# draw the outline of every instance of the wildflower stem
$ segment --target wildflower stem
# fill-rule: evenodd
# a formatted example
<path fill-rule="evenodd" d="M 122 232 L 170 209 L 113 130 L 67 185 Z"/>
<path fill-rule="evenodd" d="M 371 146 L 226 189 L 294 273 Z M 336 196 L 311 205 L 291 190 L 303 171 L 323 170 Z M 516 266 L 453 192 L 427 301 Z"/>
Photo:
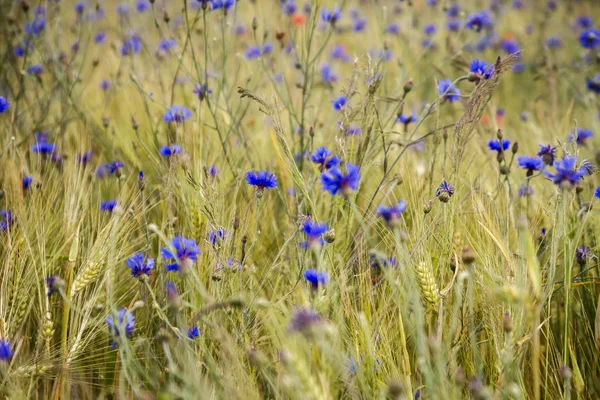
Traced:
<path fill-rule="evenodd" d="M 570 259 L 569 240 L 567 233 L 566 219 L 567 201 L 567 196 L 566 189 L 562 189 L 562 208 L 561 217 L 562 221 L 561 224 L 564 231 L 564 248 L 563 253 L 564 257 L 565 279 L 564 277 L 565 287 L 565 317 L 563 353 L 563 362 L 564 366 L 568 367 L 569 359 L 569 339 L 570 327 L 569 320 L 571 283 L 572 265 L 572 260 Z M 565 393 L 565 398 L 568 398 L 566 391 Z"/>

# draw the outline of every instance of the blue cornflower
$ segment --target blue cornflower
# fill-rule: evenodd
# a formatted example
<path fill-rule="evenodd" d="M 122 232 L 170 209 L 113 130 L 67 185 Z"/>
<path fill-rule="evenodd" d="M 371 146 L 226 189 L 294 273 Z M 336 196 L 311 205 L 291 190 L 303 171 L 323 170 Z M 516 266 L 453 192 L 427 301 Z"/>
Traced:
<path fill-rule="evenodd" d="M 406 211 L 407 204 L 404 200 L 400 200 L 399 202 L 395 204 L 390 207 L 384 205 L 380 205 L 377 210 L 377 214 L 381 216 L 385 220 L 388 225 L 393 226 L 397 226 L 401 219 L 401 215 Z"/>
<path fill-rule="evenodd" d="M 337 7 L 332 8 L 334 9 L 328 10 L 327 8 L 323 7 L 321 10 L 321 17 L 322 21 L 330 23 L 333 25 L 341 18 L 341 10 Z"/>
<path fill-rule="evenodd" d="M 33 65 L 32 65 L 27 69 L 27 73 L 30 75 L 34 75 L 38 76 L 42 74 L 43 72 L 43 68 L 41 65 L 37 64 Z"/>
<path fill-rule="evenodd" d="M 116 174 L 115 173 L 120 176 L 120 170 L 124 167 L 124 163 L 120 161 L 117 160 L 110 163 L 106 163 L 99 166 L 96 172 L 96 176 L 100 178 L 102 178 L 108 175 Z"/>
<path fill-rule="evenodd" d="M 28 190 L 31 185 L 33 181 L 33 178 L 30 176 L 24 176 L 22 179 L 22 188 L 24 191 Z"/>
<path fill-rule="evenodd" d="M 518 165 L 519 167 L 527 170 L 526 174 L 528 177 L 533 175 L 534 171 L 539 171 L 543 169 L 545 165 L 544 161 L 541 157 L 537 156 L 530 156 L 524 155 L 517 158 Z"/>
<path fill-rule="evenodd" d="M 312 310 L 308 309 L 300 309 L 295 311 L 290 322 L 288 329 L 291 332 L 299 332 L 306 335 L 310 335 L 313 330 L 313 328 L 321 322 L 321 318 L 318 313 Z"/>
<path fill-rule="evenodd" d="M 12 211 L 3 209 L 0 212 L 0 231 L 6 231 L 14 222 Z"/>
<path fill-rule="evenodd" d="M 515 73 L 520 73 L 524 71 L 525 71 L 526 65 L 523 63 L 518 62 L 514 64 L 512 70 Z"/>
<path fill-rule="evenodd" d="M 111 83 L 110 80 L 106 79 L 103 79 L 100 83 L 100 88 L 101 90 L 106 92 L 111 87 Z"/>
<path fill-rule="evenodd" d="M 556 173 L 545 172 L 545 176 L 552 180 L 555 184 L 559 185 L 566 184 L 575 185 L 589 173 L 586 168 L 576 168 L 577 157 L 571 156 L 567 156 L 555 162 Z"/>
<path fill-rule="evenodd" d="M 341 161 L 337 156 L 333 155 L 333 153 L 328 150 L 324 146 L 319 148 L 312 154 L 311 159 L 312 163 L 319 164 L 320 171 L 326 170 L 339 165 Z"/>
<path fill-rule="evenodd" d="M 437 27 L 433 24 L 429 24 L 424 27 L 424 34 L 430 36 L 436 33 L 437 29 Z"/>
<path fill-rule="evenodd" d="M 208 95 L 212 94 L 212 90 L 208 88 L 206 83 L 205 83 L 201 85 L 199 84 L 195 84 L 195 89 L 194 87 L 193 93 L 197 96 L 200 101 L 203 101 L 207 96 Z"/>
<path fill-rule="evenodd" d="M 488 148 L 489 146 L 490 150 L 499 152 L 506 151 L 510 147 L 511 141 L 507 139 L 501 139 L 503 140 L 495 139 L 491 139 L 488 143 Z"/>
<path fill-rule="evenodd" d="M 164 157 L 168 157 L 172 156 L 176 154 L 180 154 L 182 153 L 182 149 L 179 145 L 175 144 L 171 144 L 173 145 L 166 145 L 162 146 L 159 150 L 159 154 Z"/>
<path fill-rule="evenodd" d="M 200 331 L 197 326 L 194 325 L 189 328 L 187 332 L 187 337 L 192 340 L 193 340 L 198 337 L 199 337 L 200 333 Z"/>
<path fill-rule="evenodd" d="M 454 187 L 449 183 L 445 180 L 444 179 L 436 191 L 436 197 L 442 202 L 447 203 L 453 195 L 454 193 Z"/>
<path fill-rule="evenodd" d="M 393 35 L 397 35 L 400 31 L 400 28 L 398 24 L 396 23 L 389 23 L 386 28 L 386 32 Z"/>
<path fill-rule="evenodd" d="M 55 275 L 51 275 L 45 279 L 45 282 L 48 289 L 47 294 L 48 297 L 50 297 L 55 293 L 59 292 L 60 290 L 64 288 L 65 282 L 59 277 Z"/>
<path fill-rule="evenodd" d="M 167 39 L 162 39 L 159 43 L 159 49 L 166 52 L 173 49 L 177 46 L 177 43 L 175 39 L 171 38 L 165 38 Z"/>
<path fill-rule="evenodd" d="M 593 136 L 593 132 L 589 129 L 577 128 L 575 130 L 570 132 L 569 137 L 569 141 L 576 141 L 577 144 L 581 145 L 585 145 L 588 139 L 589 139 Z"/>
<path fill-rule="evenodd" d="M 599 199 L 600 199 L 600 186 L 596 188 L 594 194 L 595 197 Z"/>
<path fill-rule="evenodd" d="M 0 361 L 5 362 L 9 361 L 13 356 L 13 354 L 10 343 L 4 339 L 0 339 Z"/>
<path fill-rule="evenodd" d="M 236 2 L 235 0 L 212 0 L 211 2 L 212 6 L 212 10 L 216 10 L 221 8 L 225 10 L 227 10 L 234 6 Z"/>
<path fill-rule="evenodd" d="M 14 48 L 13 53 L 15 56 L 16 57 L 23 57 L 25 53 L 25 46 L 20 44 L 16 44 Z"/>
<path fill-rule="evenodd" d="M 0 114 L 4 113 L 5 112 L 9 109 L 10 103 L 10 101 L 4 97 L 2 96 L 0 96 Z"/>
<path fill-rule="evenodd" d="M 304 278 L 310 283 L 313 290 L 317 290 L 319 286 L 325 285 L 329 280 L 329 274 L 325 272 L 318 271 L 313 269 L 307 269 L 304 273 Z"/>
<path fill-rule="evenodd" d="M 322 235 L 327 232 L 328 228 L 327 224 L 323 223 L 321 224 L 309 219 L 303 225 L 302 229 L 308 240 L 306 242 L 300 243 L 302 247 L 306 248 L 310 247 L 317 248 L 324 244 L 324 239 L 323 241 Z"/>
<path fill-rule="evenodd" d="M 500 46 L 505 53 L 509 54 L 513 54 L 519 51 L 520 47 L 519 44 L 516 39 L 510 38 L 505 38 L 500 42 Z"/>
<path fill-rule="evenodd" d="M 334 47 L 329 54 L 330 58 L 334 59 L 338 59 L 342 61 L 343 62 L 348 62 L 350 61 L 350 57 L 347 51 L 343 45 L 339 44 Z"/>
<path fill-rule="evenodd" d="M 120 169 L 124 168 L 124 163 L 118 160 L 116 160 L 111 163 L 106 164 L 109 173 L 112 174 L 120 172 Z"/>
<path fill-rule="evenodd" d="M 44 17 L 38 17 L 30 22 L 26 23 L 24 28 L 26 33 L 30 35 L 35 36 L 39 35 L 46 25 L 46 21 Z"/>
<path fill-rule="evenodd" d="M 550 36 L 546 38 L 545 43 L 548 48 L 553 49 L 559 48 L 562 47 L 562 41 L 560 37 L 558 36 Z"/>
<path fill-rule="evenodd" d="M 121 48 L 121 54 L 124 56 L 135 54 L 139 53 L 141 49 L 142 45 L 142 42 L 138 35 L 133 35 L 132 37 L 123 41 Z"/>
<path fill-rule="evenodd" d="M 582 15 L 584 16 L 578 16 L 575 21 L 575 26 L 584 29 L 592 28 L 593 25 L 593 21 L 591 17 L 586 15 Z"/>
<path fill-rule="evenodd" d="M 94 37 L 94 41 L 96 44 L 100 44 L 104 42 L 105 41 L 106 33 L 104 32 L 98 32 Z"/>
<path fill-rule="evenodd" d="M 600 94 L 600 74 L 596 74 L 592 79 L 586 78 L 586 85 L 588 89 L 596 93 L 596 94 Z"/>
<path fill-rule="evenodd" d="M 336 166 L 322 173 L 321 178 L 322 185 L 324 189 L 333 195 L 335 195 L 339 192 L 347 194 L 358 189 L 360 177 L 359 167 L 350 163 L 346 163 L 346 174 L 343 174 Z"/>
<path fill-rule="evenodd" d="M 131 276 L 140 278 L 144 276 L 150 276 L 151 272 L 155 265 L 155 262 L 153 258 L 146 258 L 142 252 L 138 252 L 132 256 L 127 259 L 126 264 L 131 270 Z"/>
<path fill-rule="evenodd" d="M 456 17 L 458 16 L 460 11 L 460 7 L 459 4 L 455 3 L 454 3 L 449 6 L 448 7 L 446 12 L 449 17 Z"/>
<path fill-rule="evenodd" d="M 410 123 L 414 123 L 417 122 L 418 118 L 416 114 L 416 113 L 413 112 L 409 115 L 402 114 L 398 116 L 397 121 L 397 122 L 403 124 L 406 128 Z"/>
<path fill-rule="evenodd" d="M 163 120 L 166 122 L 174 122 L 179 124 L 188 119 L 191 118 L 192 114 L 190 110 L 183 106 L 177 105 L 173 105 L 164 113 Z"/>
<path fill-rule="evenodd" d="M 167 271 L 180 271 L 184 272 L 188 270 L 191 265 L 196 262 L 200 253 L 200 249 L 197 245 L 195 239 L 188 239 L 179 235 L 171 241 L 171 245 L 175 250 L 174 254 L 169 248 L 161 248 L 161 256 L 167 260 L 173 260 L 174 262 L 166 265 Z"/>
<path fill-rule="evenodd" d="M 352 28 L 354 32 L 361 32 L 366 28 L 367 20 L 366 18 L 358 18 L 354 19 L 352 24 L 353 24 Z"/>
<path fill-rule="evenodd" d="M 322 81 L 326 83 L 334 83 L 338 81 L 338 75 L 334 72 L 332 67 L 328 64 L 326 63 L 322 65 L 320 70 L 321 74 Z"/>
<path fill-rule="evenodd" d="M 460 19 L 456 18 L 452 17 L 454 18 L 449 18 L 446 25 L 448 30 L 452 32 L 456 32 L 460 30 L 461 24 L 461 23 Z"/>
<path fill-rule="evenodd" d="M 136 10 L 140 13 L 144 12 L 150 8 L 150 4 L 148 0 L 137 0 L 136 3 Z"/>
<path fill-rule="evenodd" d="M 78 14 L 82 14 L 84 11 L 86 7 L 86 5 L 83 1 L 79 1 L 81 2 L 76 3 L 73 8 L 74 8 L 74 11 Z"/>
<path fill-rule="evenodd" d="M 273 188 L 277 187 L 277 180 L 276 176 L 272 173 L 268 171 L 249 171 L 246 175 L 246 180 L 249 185 L 254 186 L 260 191 L 262 191 L 266 188 Z"/>
<path fill-rule="evenodd" d="M 392 256 L 388 258 L 380 256 L 374 253 L 370 253 L 369 258 L 369 263 L 370 267 L 376 271 L 378 274 L 382 269 L 390 267 L 394 267 L 397 265 L 397 261 L 396 257 Z"/>
<path fill-rule="evenodd" d="M 296 1 L 294 0 L 288 0 L 286 1 L 281 3 L 281 6 L 283 11 L 286 16 L 291 16 L 296 13 L 297 9 Z"/>
<path fill-rule="evenodd" d="M 215 165 L 211 165 L 207 170 L 208 175 L 212 177 L 216 177 L 217 174 L 218 176 L 219 171 L 218 167 Z"/>
<path fill-rule="evenodd" d="M 222 242 L 226 235 L 226 231 L 222 228 L 220 228 L 215 230 L 208 233 L 208 242 L 212 244 L 214 246 L 219 246 L 221 242 Z"/>
<path fill-rule="evenodd" d="M 482 28 L 488 28 L 493 26 L 492 18 L 490 13 L 486 10 L 482 11 L 479 11 L 475 13 L 467 15 L 467 21 L 465 25 L 465 28 L 471 29 L 477 32 L 481 32 Z"/>
<path fill-rule="evenodd" d="M 346 97 L 342 95 L 335 98 L 332 103 L 333 106 L 336 111 L 340 111 L 346 105 L 347 101 Z"/>
<path fill-rule="evenodd" d="M 524 184 L 522 184 L 519 189 L 518 192 L 518 196 L 521 197 L 525 197 L 532 196 L 534 193 L 533 189 L 530 185 Z"/>
<path fill-rule="evenodd" d="M 41 153 L 39 154 L 46 155 L 53 154 L 56 150 L 56 145 L 54 144 L 48 143 L 44 141 L 39 141 L 39 142 L 32 145 L 32 151 L 36 153 Z"/>
<path fill-rule="evenodd" d="M 494 71 L 494 67 L 483 60 L 475 59 L 470 62 L 470 72 L 474 74 L 479 78 L 488 79 L 490 78 Z"/>
<path fill-rule="evenodd" d="M 460 93 L 459 89 L 455 87 L 449 79 L 439 81 L 437 86 L 438 92 L 441 97 L 442 102 L 447 100 L 451 103 L 460 99 Z"/>
<path fill-rule="evenodd" d="M 103 211 L 112 212 L 117 205 L 117 200 L 106 200 L 108 201 L 103 201 L 100 206 L 100 210 Z"/>
<path fill-rule="evenodd" d="M 360 126 L 356 125 L 350 125 L 345 131 L 346 134 L 351 136 L 356 135 L 358 135 L 362 133 L 362 130 Z"/>
<path fill-rule="evenodd" d="M 167 298 L 169 302 L 172 306 L 176 306 L 180 304 L 180 300 L 175 283 L 169 280 L 167 280 L 166 284 Z"/>
<path fill-rule="evenodd" d="M 587 49 L 594 49 L 600 45 L 600 30 L 593 28 L 582 31 L 579 37 L 579 41 L 582 46 Z"/>
<path fill-rule="evenodd" d="M 261 54 L 261 50 L 259 46 L 250 45 L 252 46 L 248 46 L 245 52 L 245 57 L 250 60 L 253 59 L 259 58 Z"/>
<path fill-rule="evenodd" d="M 593 254 L 590 248 L 586 246 L 582 246 L 576 249 L 576 261 L 577 261 L 579 265 L 583 266 L 584 265 L 592 258 Z"/>
<path fill-rule="evenodd" d="M 121 308 L 116 315 L 110 315 L 106 318 L 106 322 L 112 335 L 116 338 L 120 337 L 123 332 L 127 337 L 132 336 L 135 326 L 135 317 L 125 308 Z M 114 348 L 116 346 L 116 342 L 113 345 Z"/>

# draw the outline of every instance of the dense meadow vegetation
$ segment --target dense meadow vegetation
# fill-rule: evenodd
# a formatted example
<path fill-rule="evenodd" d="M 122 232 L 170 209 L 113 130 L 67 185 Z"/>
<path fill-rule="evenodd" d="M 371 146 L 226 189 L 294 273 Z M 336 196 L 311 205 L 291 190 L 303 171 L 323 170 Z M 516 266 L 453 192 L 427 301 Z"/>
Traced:
<path fill-rule="evenodd" d="M 0 398 L 15 399 L 523 399 L 600 399 L 600 176 L 600 3 L 595 1 L 541 0 L 309 0 L 3 0 L 0 5 Z"/>

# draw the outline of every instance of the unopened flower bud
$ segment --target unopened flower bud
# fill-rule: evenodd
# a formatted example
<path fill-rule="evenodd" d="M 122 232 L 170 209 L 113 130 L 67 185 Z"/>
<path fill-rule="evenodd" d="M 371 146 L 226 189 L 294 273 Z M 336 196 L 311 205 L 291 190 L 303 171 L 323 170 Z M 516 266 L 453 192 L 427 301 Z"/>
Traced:
<path fill-rule="evenodd" d="M 470 265 L 474 263 L 476 259 L 476 255 L 474 251 L 470 248 L 465 246 L 462 250 L 462 262 L 467 265 Z"/>
<path fill-rule="evenodd" d="M 413 88 L 414 84 L 412 80 L 413 79 L 409 79 L 404 85 L 403 89 L 404 93 L 404 95 L 408 94 Z"/>
<path fill-rule="evenodd" d="M 405 393 L 405 389 L 404 385 L 401 380 L 397 379 L 390 379 L 387 384 L 388 388 L 387 389 L 387 397 L 392 400 L 399 399 L 403 398 L 403 397 Z"/>
<path fill-rule="evenodd" d="M 518 152 L 519 146 L 518 141 L 515 141 L 513 144 L 511 149 L 513 154 L 516 154 Z"/>
<path fill-rule="evenodd" d="M 336 237 L 335 230 L 332 228 L 323 234 L 323 239 L 328 243 L 332 243 L 334 242 Z"/>
<path fill-rule="evenodd" d="M 504 314 L 503 323 L 503 329 L 505 333 L 508 333 L 512 332 L 513 328 L 512 320 L 509 313 L 508 312 Z"/>
<path fill-rule="evenodd" d="M 424 214 L 428 214 L 430 213 L 432 209 L 433 201 L 431 200 L 427 200 L 429 201 L 425 202 L 423 209 Z"/>

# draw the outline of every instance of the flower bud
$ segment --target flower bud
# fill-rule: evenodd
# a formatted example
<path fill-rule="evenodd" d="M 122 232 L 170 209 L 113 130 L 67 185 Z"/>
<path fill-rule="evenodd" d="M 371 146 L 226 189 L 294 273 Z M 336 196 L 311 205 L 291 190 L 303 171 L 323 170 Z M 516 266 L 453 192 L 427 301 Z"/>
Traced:
<path fill-rule="evenodd" d="M 413 88 L 414 84 L 412 80 L 413 79 L 409 79 L 404 85 L 403 89 L 404 93 L 404 95 L 408 94 Z"/>
<path fill-rule="evenodd" d="M 462 250 L 462 262 L 467 265 L 469 265 L 473 264 L 476 260 L 476 255 L 474 251 L 472 249 L 468 247 L 464 247 Z"/>
<path fill-rule="evenodd" d="M 431 200 L 429 200 L 424 204 L 423 209 L 424 214 L 428 214 L 430 213 L 432 209 L 433 201 Z"/>
<path fill-rule="evenodd" d="M 513 144 L 511 149 L 513 154 L 516 154 L 518 152 L 519 146 L 518 141 L 515 141 Z"/>
<path fill-rule="evenodd" d="M 503 329 L 505 333 L 509 333 L 512 332 L 513 328 L 513 325 L 512 320 L 509 313 L 508 312 L 504 314 L 503 323 Z"/>
<path fill-rule="evenodd" d="M 323 234 L 323 239 L 328 243 L 332 243 L 334 242 L 336 237 L 335 230 L 332 228 Z"/>

